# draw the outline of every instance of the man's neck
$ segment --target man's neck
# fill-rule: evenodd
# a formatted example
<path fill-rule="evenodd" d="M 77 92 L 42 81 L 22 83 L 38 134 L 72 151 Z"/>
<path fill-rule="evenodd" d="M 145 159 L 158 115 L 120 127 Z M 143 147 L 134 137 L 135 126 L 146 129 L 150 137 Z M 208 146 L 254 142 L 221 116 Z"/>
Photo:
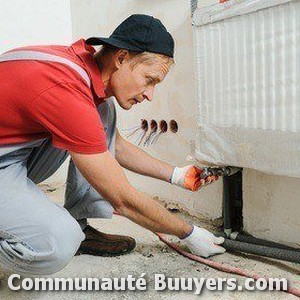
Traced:
<path fill-rule="evenodd" d="M 99 68 L 101 74 L 102 80 L 104 87 L 105 92 L 107 97 L 111 97 L 112 95 L 110 91 L 109 90 L 108 86 L 110 78 L 114 71 L 108 66 L 104 66 L 104 65 L 101 61 L 99 56 L 95 56 L 95 59 Z"/>

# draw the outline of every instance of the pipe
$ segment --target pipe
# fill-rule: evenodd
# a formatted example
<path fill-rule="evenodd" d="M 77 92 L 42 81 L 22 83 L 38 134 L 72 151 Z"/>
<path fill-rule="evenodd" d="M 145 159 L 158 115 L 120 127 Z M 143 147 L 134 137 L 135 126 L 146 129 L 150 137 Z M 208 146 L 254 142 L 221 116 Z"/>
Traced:
<path fill-rule="evenodd" d="M 275 248 L 279 249 L 283 249 L 292 251 L 296 251 L 300 252 L 300 249 L 289 246 L 275 242 L 267 240 L 257 238 L 250 235 L 243 234 L 238 232 L 234 232 L 230 234 L 229 238 L 232 240 L 241 241 L 239 242 L 244 242 L 252 244 L 266 246 Z"/>
<path fill-rule="evenodd" d="M 223 228 L 224 232 L 228 238 L 232 232 L 232 226 L 233 226 L 232 222 L 233 216 L 232 218 L 232 213 L 231 204 L 232 206 L 230 199 L 232 199 L 231 195 L 230 194 L 230 185 L 227 177 L 224 177 L 223 180 Z"/>
<path fill-rule="evenodd" d="M 223 207 L 224 229 L 225 237 L 227 237 L 224 243 L 224 248 L 230 251 L 248 253 L 291 262 L 300 263 L 300 249 L 298 249 L 277 243 L 270 241 L 255 238 L 255 237 L 245 235 L 240 232 L 243 226 L 242 211 L 243 202 L 242 193 L 242 171 L 240 171 L 228 176 L 229 175 L 223 177 Z"/>
<path fill-rule="evenodd" d="M 235 252 L 241 252 L 277 259 L 296 263 L 300 263 L 300 249 L 291 247 L 285 245 L 262 239 L 258 239 L 254 237 L 241 234 L 242 233 L 234 232 L 228 236 L 224 233 L 214 233 L 214 235 L 218 237 L 220 236 L 225 238 L 225 242 L 221 245 L 228 251 Z"/>
<path fill-rule="evenodd" d="M 231 176 L 231 173 L 227 173 L 230 175 L 223 176 L 223 209 L 224 231 L 227 237 L 231 234 L 232 231 L 240 231 L 243 225 L 242 212 L 242 169 L 238 170 L 240 171 L 234 172 Z"/>
<path fill-rule="evenodd" d="M 224 243 L 222 245 L 225 249 L 234 252 L 243 252 L 256 255 L 264 256 L 270 258 L 282 260 L 296 263 L 300 263 L 300 251 L 298 250 L 292 250 L 282 249 L 271 247 L 260 245 L 252 244 L 245 242 L 236 241 L 236 240 L 225 239 Z"/>

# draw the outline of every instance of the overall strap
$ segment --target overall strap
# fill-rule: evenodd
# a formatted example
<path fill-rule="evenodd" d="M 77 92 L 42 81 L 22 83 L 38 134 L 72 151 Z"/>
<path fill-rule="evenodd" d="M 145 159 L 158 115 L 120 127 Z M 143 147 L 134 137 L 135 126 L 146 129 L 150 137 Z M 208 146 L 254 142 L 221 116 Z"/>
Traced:
<path fill-rule="evenodd" d="M 55 55 L 37 51 L 27 50 L 13 50 L 15 51 L 8 52 L 0 55 L 0 62 L 24 60 L 25 60 L 48 61 L 61 63 L 67 65 L 77 72 L 83 79 L 87 84 L 90 88 L 91 86 L 91 82 L 89 77 L 86 71 L 80 66 L 68 59 Z"/>

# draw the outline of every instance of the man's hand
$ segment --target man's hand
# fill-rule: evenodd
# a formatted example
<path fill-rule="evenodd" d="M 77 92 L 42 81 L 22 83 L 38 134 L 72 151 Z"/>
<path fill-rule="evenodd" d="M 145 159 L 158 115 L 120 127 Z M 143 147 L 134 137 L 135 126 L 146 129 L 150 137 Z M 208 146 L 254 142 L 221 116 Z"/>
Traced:
<path fill-rule="evenodd" d="M 193 254 L 204 257 L 208 257 L 212 255 L 224 253 L 226 250 L 222 247 L 218 245 L 222 244 L 224 242 L 224 238 L 222 237 L 217 237 L 205 229 L 195 226 L 195 224 L 192 233 L 187 237 L 183 239 L 182 240 L 182 241 L 190 250 Z"/>
<path fill-rule="evenodd" d="M 170 180 L 171 184 L 174 184 L 180 186 L 184 188 L 192 191 L 196 191 L 202 187 L 211 183 L 212 183 L 218 179 L 218 176 L 210 176 L 202 179 L 201 177 L 202 169 L 192 165 L 189 165 L 181 168 L 179 167 L 175 167 L 171 176 Z"/>
<path fill-rule="evenodd" d="M 195 191 L 204 186 L 213 182 L 219 178 L 216 176 L 209 176 L 204 179 L 200 178 L 202 171 L 201 169 L 191 165 L 182 168 L 174 167 L 167 163 L 153 157 L 138 147 L 127 141 L 117 131 L 116 140 L 116 158 L 120 165 L 127 169 L 139 174 L 166 181 L 193 191 Z"/>

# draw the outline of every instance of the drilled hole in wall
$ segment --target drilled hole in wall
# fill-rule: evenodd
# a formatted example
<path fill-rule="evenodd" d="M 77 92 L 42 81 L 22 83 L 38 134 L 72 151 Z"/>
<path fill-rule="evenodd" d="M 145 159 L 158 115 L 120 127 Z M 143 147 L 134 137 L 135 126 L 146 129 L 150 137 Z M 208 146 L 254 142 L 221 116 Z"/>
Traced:
<path fill-rule="evenodd" d="M 150 127 L 152 132 L 156 132 L 158 127 L 158 124 L 157 123 L 153 118 L 150 122 Z"/>
<path fill-rule="evenodd" d="M 166 121 L 165 120 L 161 120 L 159 124 L 160 130 L 163 134 L 164 133 L 167 132 L 168 128 L 168 125 Z"/>
<path fill-rule="evenodd" d="M 148 124 L 148 121 L 145 119 L 141 119 L 141 127 L 144 131 L 148 131 L 148 126 L 149 128 Z"/>
<path fill-rule="evenodd" d="M 178 123 L 173 119 L 171 120 L 170 120 L 169 124 L 171 132 L 175 133 L 178 132 Z"/>

